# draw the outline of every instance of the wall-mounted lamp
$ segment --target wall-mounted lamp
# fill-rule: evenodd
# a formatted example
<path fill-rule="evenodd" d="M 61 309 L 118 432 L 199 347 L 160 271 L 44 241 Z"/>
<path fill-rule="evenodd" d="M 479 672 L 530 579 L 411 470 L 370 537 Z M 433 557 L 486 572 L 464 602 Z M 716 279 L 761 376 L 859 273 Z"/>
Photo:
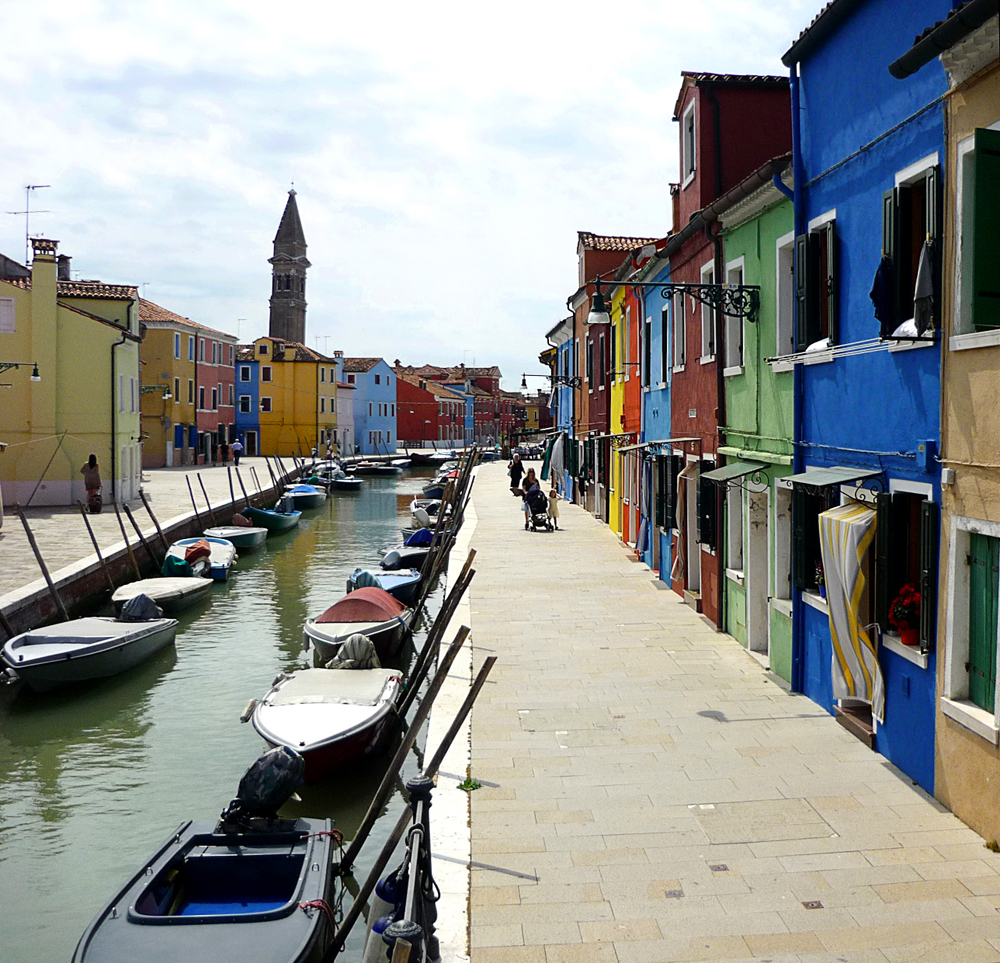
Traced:
<path fill-rule="evenodd" d="M 32 370 L 29 381 L 38 383 L 41 379 L 37 362 L 0 362 L 0 374 L 11 369 L 18 369 L 23 366 L 26 367 L 30 364 L 32 366 Z"/>
<path fill-rule="evenodd" d="M 526 377 L 533 377 L 546 378 L 550 380 L 553 386 L 560 385 L 564 385 L 573 388 L 577 388 L 581 386 L 582 382 L 581 378 L 573 376 L 573 377 L 556 374 L 545 375 L 535 374 L 528 375 L 522 374 L 521 388 L 527 391 Z"/>
<path fill-rule="evenodd" d="M 649 289 L 659 289 L 662 298 L 666 300 L 676 293 L 683 293 L 715 310 L 721 310 L 723 315 L 744 318 L 752 323 L 758 319 L 760 300 L 760 287 L 756 285 L 739 285 L 715 283 L 698 284 L 692 283 L 621 280 L 610 283 L 632 289 L 634 296 Z M 604 325 L 612 323 L 601 289 L 602 276 L 598 275 L 594 280 L 596 287 L 591 304 L 591 309 L 585 321 L 585 325 Z"/>

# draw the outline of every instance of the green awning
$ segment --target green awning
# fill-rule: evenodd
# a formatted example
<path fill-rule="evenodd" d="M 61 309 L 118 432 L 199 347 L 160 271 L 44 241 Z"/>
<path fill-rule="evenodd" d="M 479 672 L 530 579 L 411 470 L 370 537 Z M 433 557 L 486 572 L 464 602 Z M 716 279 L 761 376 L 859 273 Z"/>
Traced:
<path fill-rule="evenodd" d="M 881 475 L 881 470 L 862 469 L 843 466 L 837 466 L 830 468 L 816 468 L 786 477 L 785 480 L 794 486 L 799 485 L 807 488 L 818 489 L 832 487 Z"/>
<path fill-rule="evenodd" d="M 703 473 L 700 478 L 719 483 L 723 483 L 733 479 L 741 477 L 766 468 L 763 463 L 748 461 L 733 461 L 722 467 Z"/>

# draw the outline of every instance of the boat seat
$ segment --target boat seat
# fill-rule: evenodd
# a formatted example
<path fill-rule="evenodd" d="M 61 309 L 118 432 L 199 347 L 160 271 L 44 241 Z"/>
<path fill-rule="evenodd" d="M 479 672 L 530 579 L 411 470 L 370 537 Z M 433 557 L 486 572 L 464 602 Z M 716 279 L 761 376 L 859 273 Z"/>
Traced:
<path fill-rule="evenodd" d="M 315 668 L 301 671 L 279 685 L 276 691 L 266 699 L 267 704 L 274 706 L 329 703 L 365 706 L 372 706 L 377 704 L 386 684 L 390 679 L 399 677 L 399 671 L 390 669 L 340 670 Z"/>

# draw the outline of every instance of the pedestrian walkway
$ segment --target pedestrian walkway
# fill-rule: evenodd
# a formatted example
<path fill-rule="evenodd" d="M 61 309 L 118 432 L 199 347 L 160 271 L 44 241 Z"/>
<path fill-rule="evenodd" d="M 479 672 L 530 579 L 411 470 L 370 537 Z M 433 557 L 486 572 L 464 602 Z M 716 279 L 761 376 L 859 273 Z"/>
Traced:
<path fill-rule="evenodd" d="M 483 786 L 471 794 L 471 963 L 657 963 L 669 961 L 767 960 L 771 963 L 1000 961 L 1000 858 L 985 848 L 983 840 L 805 697 L 787 694 L 731 637 L 718 633 L 634 560 L 605 526 L 577 507 L 563 507 L 560 533 L 527 533 L 501 465 L 482 466 L 475 488 L 477 576 L 471 590 L 471 616 L 477 661 L 495 652 L 500 658 L 475 706 L 472 727 L 472 774 Z"/>
<path fill-rule="evenodd" d="M 199 511 L 207 514 L 207 504 L 198 480 L 199 474 L 212 506 L 230 502 L 230 476 L 225 467 L 200 467 L 144 470 L 142 487 L 152 509 L 161 525 L 175 517 L 193 512 L 187 482 L 189 476 Z M 46 564 L 52 574 L 93 554 L 93 546 L 78 507 L 26 508 L 25 513 Z M 6 505 L 0 533 L 0 597 L 42 577 L 21 523 L 11 505 Z M 102 514 L 88 516 L 102 550 L 110 552 L 123 545 L 117 517 L 109 501 L 105 501 Z M 263 458 L 241 459 L 240 474 L 248 491 L 254 491 L 250 467 L 255 468 L 262 487 L 269 488 L 272 483 Z M 129 507 L 144 534 L 155 538 L 155 529 L 140 500 L 134 500 Z M 134 545 L 138 540 L 127 518 L 122 517 L 130 542 Z M 241 496 L 238 480 L 233 476 L 232 481 L 237 497 Z"/>

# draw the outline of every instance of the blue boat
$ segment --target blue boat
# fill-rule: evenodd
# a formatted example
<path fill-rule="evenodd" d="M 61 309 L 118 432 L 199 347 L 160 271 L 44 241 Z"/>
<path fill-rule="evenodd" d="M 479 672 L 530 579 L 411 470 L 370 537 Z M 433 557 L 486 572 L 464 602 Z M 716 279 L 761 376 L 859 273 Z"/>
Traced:
<path fill-rule="evenodd" d="M 184 561 L 187 549 L 198 542 L 203 540 L 209 543 L 210 550 L 209 563 L 209 574 L 212 579 L 218 581 L 226 581 L 231 567 L 235 564 L 236 556 L 236 550 L 234 545 L 226 539 L 214 537 L 202 536 L 202 538 L 190 538 L 178 540 L 171 545 L 167 553 L 167 558 L 175 558 Z"/>
<path fill-rule="evenodd" d="M 319 508 L 325 504 L 327 497 L 327 492 L 311 485 L 301 484 L 288 488 L 276 507 L 280 509 L 301 511 Z"/>
<path fill-rule="evenodd" d="M 394 571 L 381 571 L 373 569 L 364 569 L 359 567 L 352 572 L 347 581 L 347 592 L 352 592 L 359 588 L 371 586 L 379 587 L 407 606 L 411 606 L 416 598 L 422 573 L 415 569 L 402 569 Z"/>

